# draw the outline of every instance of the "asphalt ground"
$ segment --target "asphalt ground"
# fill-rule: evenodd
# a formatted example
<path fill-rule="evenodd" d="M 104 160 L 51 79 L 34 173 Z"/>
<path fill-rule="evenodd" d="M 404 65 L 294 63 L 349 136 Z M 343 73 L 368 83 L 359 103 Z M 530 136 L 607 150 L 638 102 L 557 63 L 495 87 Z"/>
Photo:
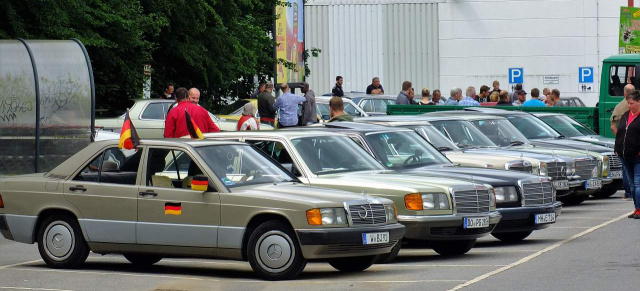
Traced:
<path fill-rule="evenodd" d="M 621 192 L 611 198 L 602 200 L 589 200 L 578 206 L 565 207 L 554 225 L 547 229 L 535 232 L 523 242 L 515 244 L 505 244 L 490 236 L 479 240 L 475 247 L 466 255 L 447 259 L 429 249 L 405 248 L 393 264 L 375 265 L 363 272 L 350 274 L 338 272 L 326 263 L 317 262 L 309 263 L 304 271 L 296 280 L 273 282 L 258 280 L 247 262 L 191 259 L 164 259 L 152 267 L 139 269 L 128 263 L 122 256 L 114 255 L 103 256 L 91 254 L 85 265 L 76 270 L 58 270 L 48 268 L 40 258 L 36 246 L 17 243 L 0 238 L 0 290 L 163 290 L 284 290 L 482 290 L 635 290 L 640 284 L 640 220 L 625 218 L 633 209 L 632 202 L 620 200 Z"/>

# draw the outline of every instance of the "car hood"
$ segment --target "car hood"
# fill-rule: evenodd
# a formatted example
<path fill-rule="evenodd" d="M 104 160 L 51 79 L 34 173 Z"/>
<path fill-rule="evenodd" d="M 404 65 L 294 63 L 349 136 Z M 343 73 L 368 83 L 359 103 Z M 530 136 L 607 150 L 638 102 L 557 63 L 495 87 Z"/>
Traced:
<path fill-rule="evenodd" d="M 513 157 L 514 159 L 518 160 L 522 158 L 540 160 L 547 160 L 553 157 L 551 155 L 525 151 L 522 151 L 515 148 L 510 149 L 473 149 L 464 152 L 471 152 L 476 154 L 485 155 L 496 155 Z"/>
<path fill-rule="evenodd" d="M 574 140 L 575 140 L 583 142 L 586 142 L 609 148 L 614 148 L 615 143 L 615 139 L 613 138 L 609 138 L 598 135 L 590 135 L 588 136 L 582 136 L 572 137 L 569 139 Z"/>
<path fill-rule="evenodd" d="M 493 186 L 516 185 L 518 180 L 523 179 L 532 179 L 537 178 L 537 176 L 519 172 L 493 169 L 481 168 L 460 167 L 445 165 L 435 165 L 433 166 L 428 166 L 412 169 L 405 170 L 404 172 L 429 176 L 455 179 L 478 183 L 485 183 Z"/>
<path fill-rule="evenodd" d="M 325 180 L 331 181 L 332 184 L 337 185 L 341 184 L 346 185 L 362 185 L 363 187 L 370 188 L 393 190 L 399 190 L 405 193 L 420 193 L 437 191 L 438 192 L 448 192 L 449 187 L 460 187 L 471 188 L 480 183 L 475 183 L 453 179 L 437 177 L 426 177 L 423 175 L 397 172 L 395 171 L 382 171 L 378 172 L 359 172 L 336 174 L 322 175 L 321 178 Z"/>
<path fill-rule="evenodd" d="M 601 153 L 610 152 L 612 151 L 609 148 L 597 145 L 587 142 L 569 139 L 542 139 L 530 140 L 534 145 L 542 147 L 551 147 L 572 149 L 585 150 Z"/>
<path fill-rule="evenodd" d="M 316 207 L 342 207 L 344 202 L 367 199 L 361 194 L 345 191 L 311 186 L 299 183 L 284 182 L 275 184 L 271 183 L 267 184 L 253 185 L 244 186 L 231 188 L 232 195 L 237 195 L 258 196 L 263 199 L 271 199 L 291 203 L 312 204 Z M 378 203 L 391 204 L 392 201 L 384 198 L 376 197 L 368 197 L 371 203 Z"/>
<path fill-rule="evenodd" d="M 554 148 L 535 146 L 537 147 L 528 147 L 522 148 L 514 147 L 513 149 L 520 151 L 539 154 L 546 155 L 547 157 L 552 156 L 557 156 L 563 158 L 569 157 L 570 158 L 580 158 L 588 156 L 584 150 L 581 151 L 577 149 L 560 148 L 552 147 Z"/>

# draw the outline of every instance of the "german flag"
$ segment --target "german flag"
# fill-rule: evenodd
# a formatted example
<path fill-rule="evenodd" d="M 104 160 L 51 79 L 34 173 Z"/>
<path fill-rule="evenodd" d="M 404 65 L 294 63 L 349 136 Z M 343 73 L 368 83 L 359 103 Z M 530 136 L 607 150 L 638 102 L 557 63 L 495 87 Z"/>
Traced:
<path fill-rule="evenodd" d="M 190 115 L 186 109 L 185 110 L 185 115 L 187 127 L 189 133 L 191 137 L 191 138 L 204 139 L 204 137 L 198 126 L 196 124 L 192 119 Z"/>
<path fill-rule="evenodd" d="M 176 203 L 166 202 L 165 205 L 165 215 L 181 215 L 181 209 L 182 211 L 181 204 L 182 203 Z"/>
<path fill-rule="evenodd" d="M 207 191 L 208 189 L 208 178 L 205 176 L 195 176 L 192 178 L 191 185 L 191 189 L 195 191 Z"/>
<path fill-rule="evenodd" d="M 126 149 L 130 150 L 134 148 L 139 145 L 140 139 L 135 128 L 132 123 L 130 119 L 128 110 L 127 110 L 121 132 L 119 143 L 119 149 Z"/>

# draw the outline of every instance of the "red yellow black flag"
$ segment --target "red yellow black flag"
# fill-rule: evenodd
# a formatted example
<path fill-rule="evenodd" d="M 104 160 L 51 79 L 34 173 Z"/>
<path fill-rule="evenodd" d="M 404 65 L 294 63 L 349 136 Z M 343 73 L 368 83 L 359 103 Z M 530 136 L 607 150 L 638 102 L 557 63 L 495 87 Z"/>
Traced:
<path fill-rule="evenodd" d="M 139 145 L 140 139 L 135 128 L 132 123 L 129 116 L 128 110 L 125 115 L 125 119 L 122 127 L 121 132 L 119 143 L 119 149 L 132 149 Z"/>
<path fill-rule="evenodd" d="M 185 110 L 185 115 L 187 127 L 189 133 L 191 137 L 191 138 L 204 139 L 204 137 L 201 131 L 197 125 L 192 119 L 190 115 L 186 109 Z"/>

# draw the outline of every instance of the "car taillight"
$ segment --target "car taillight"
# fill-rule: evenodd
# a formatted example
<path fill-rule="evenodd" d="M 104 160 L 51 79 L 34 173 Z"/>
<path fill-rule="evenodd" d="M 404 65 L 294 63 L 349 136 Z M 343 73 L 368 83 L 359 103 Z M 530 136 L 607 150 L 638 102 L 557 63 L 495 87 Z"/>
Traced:
<path fill-rule="evenodd" d="M 4 208 L 4 203 L 3 202 L 1 194 L 0 196 L 0 208 Z"/>

